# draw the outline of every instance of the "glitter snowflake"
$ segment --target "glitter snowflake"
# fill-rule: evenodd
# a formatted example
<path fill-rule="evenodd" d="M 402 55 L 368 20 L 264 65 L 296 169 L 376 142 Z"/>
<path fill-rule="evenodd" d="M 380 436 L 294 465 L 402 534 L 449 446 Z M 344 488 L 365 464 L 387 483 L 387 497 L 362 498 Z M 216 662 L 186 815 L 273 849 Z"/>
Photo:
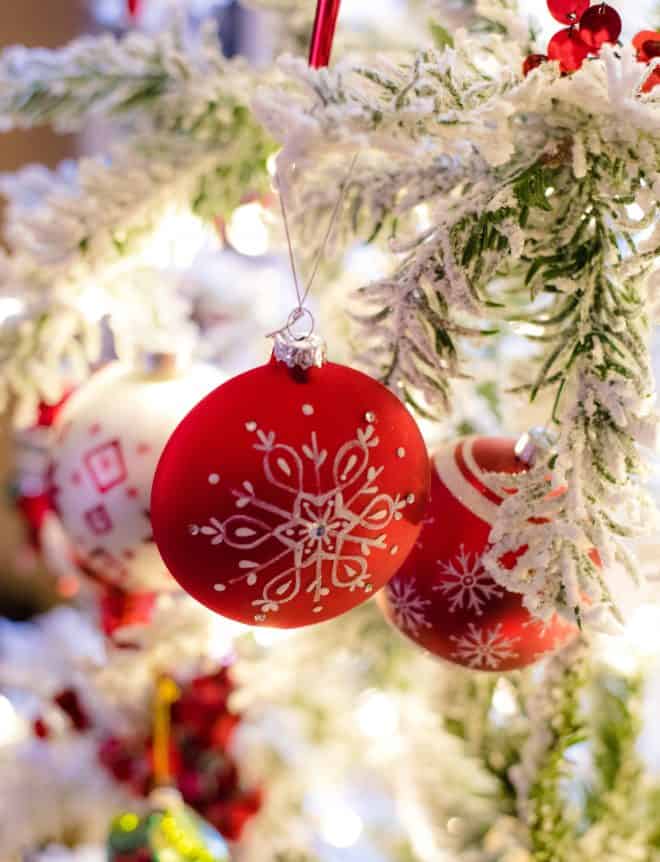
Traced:
<path fill-rule="evenodd" d="M 500 598 L 503 594 L 503 590 L 486 572 L 478 555 L 466 552 L 462 544 L 458 553 L 455 558 L 446 562 L 439 559 L 438 564 L 445 580 L 433 589 L 447 596 L 450 602 L 449 611 L 453 613 L 458 609 L 465 609 L 473 611 L 478 615 L 482 614 L 484 608 L 491 599 Z"/>
<path fill-rule="evenodd" d="M 516 658 L 518 654 L 513 647 L 521 638 L 505 638 L 502 633 L 502 627 L 499 623 L 491 629 L 483 629 L 469 622 L 467 634 L 459 637 L 451 635 L 451 639 L 457 646 L 451 657 L 462 661 L 466 661 L 471 668 L 497 670 L 502 663 L 508 659 Z"/>
<path fill-rule="evenodd" d="M 429 600 L 422 599 L 417 592 L 415 578 L 405 581 L 395 578 L 389 584 L 387 588 L 388 601 L 392 609 L 394 622 L 399 629 L 408 632 L 413 635 L 417 635 L 422 627 L 431 628 L 431 624 L 426 618 L 425 609 L 431 604 Z"/>
<path fill-rule="evenodd" d="M 277 612 L 282 604 L 295 600 L 303 591 L 312 594 L 316 614 L 323 610 L 322 600 L 333 588 L 372 592 L 367 558 L 373 550 L 388 550 L 386 528 L 394 521 L 402 518 L 401 510 L 414 501 L 412 494 L 404 499 L 380 493 L 376 483 L 385 468 L 370 465 L 371 450 L 380 444 L 373 425 L 357 429 L 355 438 L 345 443 L 338 451 L 332 464 L 330 481 L 327 449 L 320 449 L 316 432 L 312 432 L 309 444 L 302 445 L 300 453 L 291 446 L 276 442 L 275 432 L 265 432 L 249 421 L 245 429 L 258 435 L 255 450 L 263 452 L 263 473 L 269 484 L 290 494 L 290 510 L 259 498 L 251 482 L 247 481 L 235 492 L 237 509 L 249 509 L 260 515 L 236 514 L 223 521 L 211 517 L 206 525 L 190 525 L 190 532 L 210 539 L 211 543 L 249 551 L 271 542 L 274 551 L 264 563 L 242 558 L 237 565 L 243 573 L 229 581 L 229 585 L 242 581 L 259 588 L 261 593 L 251 604 L 261 612 L 254 619 L 261 623 L 267 614 Z M 228 586 L 218 583 L 215 588 L 221 592 Z M 389 553 L 395 554 L 399 548 L 392 546 Z"/>

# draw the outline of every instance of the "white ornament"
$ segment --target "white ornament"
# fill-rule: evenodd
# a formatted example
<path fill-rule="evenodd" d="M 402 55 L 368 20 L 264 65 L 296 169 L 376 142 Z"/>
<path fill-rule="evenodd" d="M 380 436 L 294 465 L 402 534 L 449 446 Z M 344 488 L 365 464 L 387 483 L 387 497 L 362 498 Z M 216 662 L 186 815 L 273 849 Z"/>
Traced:
<path fill-rule="evenodd" d="M 147 374 L 117 362 L 99 372 L 69 400 L 59 416 L 55 428 L 57 434 L 52 463 L 52 479 L 56 505 L 65 529 L 82 561 L 101 578 L 130 590 L 174 588 L 175 584 L 165 567 L 152 537 L 149 508 L 153 476 L 164 445 L 177 424 L 198 401 L 224 380 L 222 374 L 212 367 L 199 365 L 174 376 Z"/>

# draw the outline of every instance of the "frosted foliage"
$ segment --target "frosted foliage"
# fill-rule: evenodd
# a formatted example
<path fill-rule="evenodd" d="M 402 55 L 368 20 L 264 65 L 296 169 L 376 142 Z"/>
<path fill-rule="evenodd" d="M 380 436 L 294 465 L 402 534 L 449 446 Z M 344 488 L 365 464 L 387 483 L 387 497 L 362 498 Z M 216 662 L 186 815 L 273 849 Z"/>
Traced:
<path fill-rule="evenodd" d="M 203 220 L 231 211 L 247 190 L 257 190 L 266 182 L 265 161 L 270 145 L 245 106 L 257 78 L 242 61 L 223 59 L 214 26 L 210 22 L 196 35 L 169 27 L 154 35 L 134 32 L 120 40 L 108 35 L 81 38 L 56 51 L 29 50 L 20 46 L 6 50 L 0 59 L 0 124 L 6 129 L 50 122 L 61 130 L 79 129 L 96 113 L 121 122 L 121 133 L 104 157 L 86 158 L 53 172 L 34 166 L 0 180 L 1 190 L 9 199 L 5 236 L 11 253 L 1 259 L 3 291 L 20 299 L 20 306 L 0 327 L 0 399 L 17 398 L 17 424 L 29 424 L 38 400 L 55 401 L 66 386 L 84 379 L 100 354 L 100 319 L 105 318 L 123 357 L 140 350 L 158 351 L 164 342 L 188 350 L 194 335 L 188 322 L 189 309 L 177 300 L 173 281 L 162 275 L 171 263 L 167 249 L 183 242 L 177 218 L 190 211 Z M 185 264 L 184 249 L 177 250 L 177 265 Z M 194 255 L 194 245 L 188 252 L 188 265 Z"/>
<path fill-rule="evenodd" d="M 388 234 L 396 262 L 390 274 L 357 290 L 351 310 L 360 357 L 366 367 L 424 413 L 436 414 L 451 409 L 454 381 L 470 373 L 468 340 L 488 338 L 508 329 L 531 337 L 533 360 L 517 388 L 545 407 L 543 420 L 558 431 L 557 447 L 539 457 L 536 467 L 513 482 L 519 493 L 507 495 L 492 533 L 486 569 L 500 585 L 523 595 L 526 607 L 543 620 L 555 613 L 610 628 L 619 613 L 607 584 L 607 571 L 618 564 L 638 577 L 631 540 L 654 529 L 654 506 L 643 488 L 647 447 L 653 447 L 656 433 L 655 395 L 649 355 L 649 317 L 656 303 L 660 175 L 660 89 L 641 92 L 650 67 L 638 63 L 630 45 L 616 51 L 609 46 L 573 76 L 561 76 L 556 65 L 548 62 L 524 79 L 521 70 L 526 38 L 507 3 L 480 3 L 479 12 L 500 18 L 507 35 L 458 31 L 444 50 L 425 50 L 403 62 L 345 62 L 317 73 L 293 57 L 282 60 L 288 86 L 258 94 L 257 113 L 284 147 L 279 160 L 300 212 L 322 208 L 319 177 L 359 148 L 366 183 L 358 173 L 347 196 L 346 218 L 361 216 L 365 237 Z M 525 547 L 524 553 L 502 565 L 503 554 Z"/>

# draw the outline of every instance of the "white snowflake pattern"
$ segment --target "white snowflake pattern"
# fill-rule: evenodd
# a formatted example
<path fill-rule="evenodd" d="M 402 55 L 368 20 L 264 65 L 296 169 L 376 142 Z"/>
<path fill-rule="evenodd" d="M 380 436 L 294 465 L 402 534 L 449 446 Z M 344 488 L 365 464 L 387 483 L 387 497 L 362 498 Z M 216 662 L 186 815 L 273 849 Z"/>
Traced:
<path fill-rule="evenodd" d="M 518 654 L 514 648 L 520 637 L 507 638 L 502 635 L 502 627 L 500 623 L 489 629 L 481 628 L 469 622 L 467 634 L 460 636 L 451 636 L 451 640 L 456 644 L 456 649 L 450 656 L 455 659 L 466 661 L 471 668 L 497 670 L 506 659 L 516 658 Z"/>
<path fill-rule="evenodd" d="M 330 594 L 330 588 L 372 591 L 367 558 L 373 550 L 388 550 L 386 528 L 394 521 L 402 518 L 401 510 L 414 501 L 412 494 L 403 499 L 380 492 L 376 482 L 385 468 L 369 465 L 371 450 L 380 444 L 372 424 L 356 429 L 356 436 L 339 449 L 332 465 L 332 486 L 328 491 L 328 451 L 319 447 L 316 431 L 311 433 L 310 443 L 302 446 L 300 455 L 292 446 L 276 442 L 275 432 L 264 432 L 252 420 L 244 427 L 257 435 L 256 450 L 264 452 L 263 463 L 264 475 L 270 484 L 291 494 L 291 508 L 286 509 L 259 498 L 251 482 L 243 482 L 242 489 L 234 491 L 237 509 L 249 508 L 261 517 L 237 513 L 224 521 L 211 517 L 206 525 L 189 525 L 191 534 L 208 537 L 213 545 L 224 543 L 232 548 L 251 550 L 270 542 L 274 551 L 265 563 L 246 558 L 239 561 L 238 567 L 245 572 L 228 583 L 246 581 L 249 586 L 260 586 L 262 594 L 251 603 L 258 611 L 254 621 L 262 622 L 267 614 L 277 612 L 283 604 L 293 601 L 304 591 L 312 594 L 315 613 L 322 612 L 322 598 Z M 303 584 L 305 573 L 310 573 L 307 582 Z M 389 552 L 395 554 L 397 549 L 395 545 Z M 282 569 L 285 559 L 291 562 Z"/>
<path fill-rule="evenodd" d="M 445 580 L 433 589 L 439 591 L 449 599 L 449 611 L 453 613 L 458 609 L 464 609 L 473 611 L 480 616 L 484 608 L 491 599 L 500 598 L 504 593 L 503 589 L 487 574 L 482 564 L 481 557 L 475 553 L 466 552 L 462 544 L 455 558 L 448 561 L 438 560 L 438 564 Z"/>
<path fill-rule="evenodd" d="M 415 579 L 405 580 L 395 578 L 387 585 L 387 597 L 392 610 L 394 623 L 400 630 L 408 632 L 413 635 L 418 635 L 421 628 L 431 628 L 431 623 L 426 619 L 425 609 L 432 603 L 428 600 L 424 599 L 417 593 Z"/>

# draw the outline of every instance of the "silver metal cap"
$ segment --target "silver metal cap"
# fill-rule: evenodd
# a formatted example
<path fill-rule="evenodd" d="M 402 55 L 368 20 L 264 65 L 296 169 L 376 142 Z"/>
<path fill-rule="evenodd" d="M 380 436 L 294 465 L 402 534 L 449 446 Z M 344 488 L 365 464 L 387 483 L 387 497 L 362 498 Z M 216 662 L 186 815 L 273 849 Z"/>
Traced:
<path fill-rule="evenodd" d="M 295 338 L 285 330 L 274 335 L 274 354 L 277 360 L 282 362 L 291 368 L 297 367 L 304 370 L 314 367 L 322 367 L 327 358 L 327 351 L 325 341 L 319 336 L 315 334 L 310 334 L 303 338 Z"/>
<path fill-rule="evenodd" d="M 540 453 L 547 452 L 555 446 L 557 441 L 557 436 L 551 431 L 545 428 L 539 427 L 535 427 L 524 433 L 518 440 L 515 446 L 515 453 L 518 459 L 530 467 L 534 465 Z"/>

